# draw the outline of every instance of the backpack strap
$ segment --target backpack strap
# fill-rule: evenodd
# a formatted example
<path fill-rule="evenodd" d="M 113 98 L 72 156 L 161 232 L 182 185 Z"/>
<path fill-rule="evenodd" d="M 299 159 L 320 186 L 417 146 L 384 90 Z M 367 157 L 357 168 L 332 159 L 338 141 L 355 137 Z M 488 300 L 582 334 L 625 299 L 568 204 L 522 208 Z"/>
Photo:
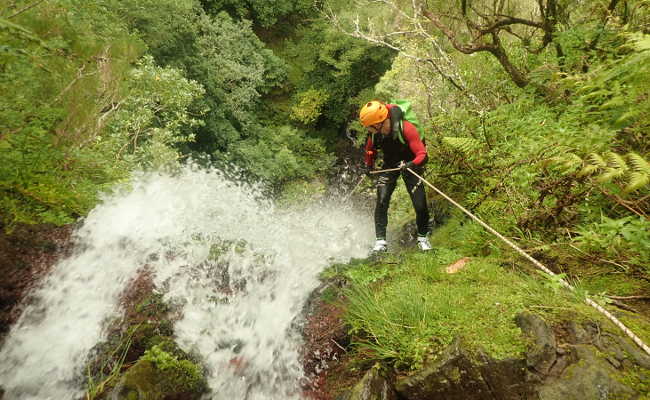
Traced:
<path fill-rule="evenodd" d="M 389 117 L 391 121 L 391 130 L 393 137 L 397 137 L 402 144 L 406 144 L 403 135 L 403 112 L 398 105 L 392 104 L 389 110 Z"/>

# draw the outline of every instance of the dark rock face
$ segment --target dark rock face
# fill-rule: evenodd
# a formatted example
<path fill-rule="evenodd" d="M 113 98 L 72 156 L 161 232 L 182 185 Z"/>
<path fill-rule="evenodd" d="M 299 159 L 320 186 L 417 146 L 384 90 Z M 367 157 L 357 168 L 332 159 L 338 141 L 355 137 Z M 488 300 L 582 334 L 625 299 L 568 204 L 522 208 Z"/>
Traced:
<path fill-rule="evenodd" d="M 463 400 L 473 399 L 482 400 L 505 400 L 530 399 L 534 398 L 532 385 L 526 382 L 527 373 L 525 360 L 493 360 L 484 354 L 474 355 L 467 351 L 460 340 L 456 339 L 435 362 L 424 367 L 420 372 L 413 376 L 397 382 L 396 389 L 400 396 L 409 400 L 426 400 L 430 399 Z"/>
<path fill-rule="evenodd" d="M 11 235 L 4 232 L 1 220 L 0 223 L 0 342 L 8 332 L 10 327 L 17 319 L 21 312 L 21 303 L 29 291 L 44 277 L 48 274 L 54 264 L 68 253 L 71 247 L 72 226 L 57 227 L 45 225 L 32 226 L 28 225 L 20 225 Z"/>
<path fill-rule="evenodd" d="M 547 379 L 539 389 L 539 400 L 603 399 L 636 399 L 637 395 L 634 390 L 621 383 L 616 379 L 619 372 L 602 357 L 598 355 L 596 349 L 588 345 L 576 345 L 571 349 L 576 355 L 578 361 L 566 368 L 560 377 Z"/>
<path fill-rule="evenodd" d="M 534 314 L 525 312 L 518 315 L 515 321 L 525 335 L 533 339 L 533 345 L 528 350 L 526 356 L 526 363 L 527 367 L 540 374 L 548 374 L 555 363 L 557 359 L 557 347 L 554 333 L 542 318 Z"/>
<path fill-rule="evenodd" d="M 646 369 L 650 369 L 650 357 L 637 346 L 629 340 L 621 336 L 614 335 L 608 332 L 601 332 L 596 324 L 584 324 L 580 325 L 572 321 L 567 324 L 567 330 L 570 336 L 570 342 L 577 344 L 587 344 L 595 346 L 599 351 L 608 355 L 607 359 L 614 367 L 619 368 L 622 366 L 630 366 L 635 364 Z"/>

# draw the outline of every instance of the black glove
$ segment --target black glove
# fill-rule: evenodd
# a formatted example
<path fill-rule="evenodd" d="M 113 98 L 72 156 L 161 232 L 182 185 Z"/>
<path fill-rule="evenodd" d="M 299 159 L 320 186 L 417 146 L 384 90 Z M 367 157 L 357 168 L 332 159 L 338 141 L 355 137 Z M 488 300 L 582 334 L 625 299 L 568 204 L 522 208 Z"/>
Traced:
<path fill-rule="evenodd" d="M 370 173 L 374 170 L 374 167 L 366 166 L 364 166 L 363 171 L 364 175 L 371 177 L 373 174 Z"/>
<path fill-rule="evenodd" d="M 415 166 L 415 164 L 411 161 L 407 162 L 401 162 L 401 164 L 399 166 L 401 170 L 402 171 L 406 171 L 408 168 L 413 169 Z"/>

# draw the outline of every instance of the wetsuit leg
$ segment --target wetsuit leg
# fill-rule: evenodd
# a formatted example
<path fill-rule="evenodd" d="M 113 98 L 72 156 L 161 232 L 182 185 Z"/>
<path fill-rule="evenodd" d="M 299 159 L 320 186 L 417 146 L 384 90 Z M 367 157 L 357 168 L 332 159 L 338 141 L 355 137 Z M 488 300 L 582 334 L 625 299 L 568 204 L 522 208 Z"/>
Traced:
<path fill-rule="evenodd" d="M 429 221 L 429 213 L 426 200 L 426 196 L 424 186 L 415 175 L 407 171 L 403 172 L 403 179 L 410 196 L 416 215 L 416 223 L 418 236 L 425 236 L 430 232 Z M 422 176 L 423 168 L 417 168 L 413 170 Z"/>
<path fill-rule="evenodd" d="M 386 231 L 388 220 L 388 210 L 391 196 L 396 186 L 397 179 L 399 175 L 399 172 L 387 172 L 380 175 L 377 182 L 377 198 L 374 217 L 375 219 L 375 223 L 376 239 L 386 239 Z"/>

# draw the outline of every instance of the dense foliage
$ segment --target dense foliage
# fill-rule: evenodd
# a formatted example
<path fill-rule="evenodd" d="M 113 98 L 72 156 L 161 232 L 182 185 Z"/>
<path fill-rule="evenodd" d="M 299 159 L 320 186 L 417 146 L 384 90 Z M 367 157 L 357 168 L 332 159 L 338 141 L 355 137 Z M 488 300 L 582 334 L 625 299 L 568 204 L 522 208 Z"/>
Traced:
<path fill-rule="evenodd" d="M 188 106 L 204 92 L 200 86 L 186 79 L 178 70 L 156 66 L 150 57 L 142 57 L 144 44 L 127 31 L 114 15 L 104 14 L 102 8 L 78 7 L 72 1 L 45 5 L 35 10 L 0 20 L 3 46 L 0 80 L 3 92 L 0 118 L 2 129 L 0 160 L 0 208 L 3 213 L 3 222 L 9 226 L 17 222 L 67 222 L 93 208 L 98 191 L 127 176 L 129 170 L 141 165 L 157 166 L 179 158 L 175 145 L 192 139 L 183 130 L 196 125 L 198 115 L 190 115 Z"/>
<path fill-rule="evenodd" d="M 553 250 L 569 252 L 623 271 L 648 277 L 650 181 L 650 98 L 650 12 L 646 0 L 595 1 L 577 5 L 562 0 L 489 2 L 478 0 L 456 3 L 385 0 L 352 7 L 341 1 L 284 0 L 273 4 L 250 0 L 110 1 L 6 2 L 0 4 L 0 90 L 0 209 L 5 230 L 21 222 L 68 223 L 94 206 L 101 191 L 129 178 L 130 172 L 198 158 L 217 165 L 236 164 L 248 178 L 267 181 L 271 193 L 324 176 L 332 164 L 339 139 L 360 127 L 354 121 L 359 105 L 372 98 L 411 98 L 425 126 L 431 161 L 428 176 L 502 231 L 532 243 L 555 243 Z"/>
<path fill-rule="evenodd" d="M 551 0 L 535 2 L 504 1 L 428 2 L 413 10 L 411 2 L 387 1 L 367 2 L 361 12 L 331 13 L 330 20 L 351 35 L 401 51 L 399 56 L 376 87 L 376 94 L 384 98 L 405 97 L 413 99 L 426 126 L 430 157 L 429 178 L 500 230 L 534 248 L 546 242 L 545 253 L 589 260 L 592 265 L 602 265 L 605 271 L 625 272 L 647 279 L 650 275 L 650 223 L 648 213 L 650 202 L 650 150 L 648 138 L 650 107 L 650 10 L 646 1 L 600 1 L 579 3 Z M 399 18 L 385 18 L 386 11 L 400 14 Z"/>
<path fill-rule="evenodd" d="M 128 178 L 137 169 L 156 168 L 190 159 L 200 159 L 216 165 L 235 165 L 247 179 L 264 180 L 272 194 L 296 182 L 307 182 L 326 173 L 334 159 L 333 148 L 341 130 L 354 115 L 356 106 L 350 99 L 374 84 L 390 65 L 390 53 L 346 36 L 323 23 L 321 17 L 303 22 L 305 15 L 319 13 L 310 0 L 286 0 L 281 2 L 168 0 L 82 2 L 77 0 L 20 2 L 0 1 L 0 88 L 4 94 L 0 102 L 0 221 L 7 230 L 19 223 L 67 223 L 84 214 L 97 203 L 99 193 Z M 273 43 L 275 37 L 284 37 L 272 49 L 261 38 Z M 323 48 L 322 36 L 328 39 Z"/>

